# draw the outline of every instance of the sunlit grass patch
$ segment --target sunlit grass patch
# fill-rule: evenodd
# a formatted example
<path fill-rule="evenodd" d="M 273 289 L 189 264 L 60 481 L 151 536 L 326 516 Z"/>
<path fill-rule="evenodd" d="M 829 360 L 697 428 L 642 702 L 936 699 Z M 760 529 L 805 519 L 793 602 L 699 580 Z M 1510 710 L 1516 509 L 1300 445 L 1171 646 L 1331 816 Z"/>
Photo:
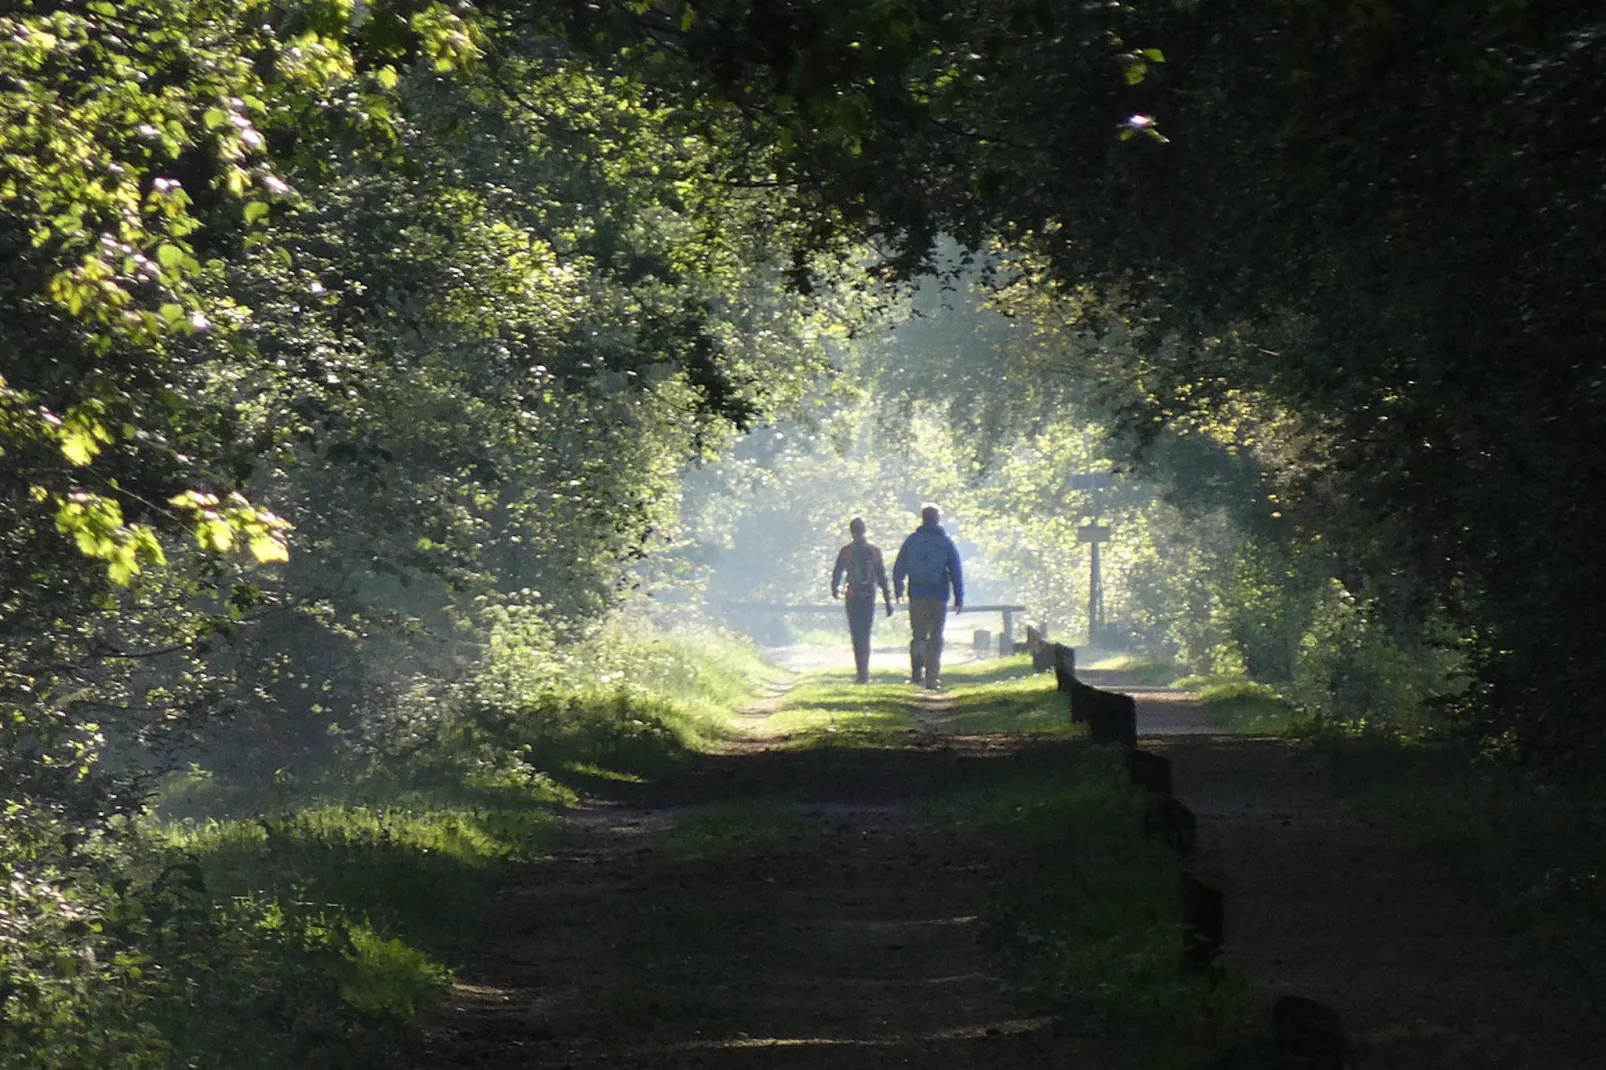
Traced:
<path fill-rule="evenodd" d="M 1175 686 L 1174 682 L 1183 674 L 1182 668 L 1169 659 L 1142 654 L 1120 653 L 1097 657 L 1088 664 L 1079 667 L 1093 671 L 1107 671 L 1121 673 L 1139 684 L 1154 686 Z"/>
<path fill-rule="evenodd" d="M 828 839 L 819 827 L 785 811 L 756 802 L 702 807 L 681 817 L 663 837 L 662 849 L 668 856 L 691 859 L 725 859 L 760 855 L 793 855 L 818 853 L 825 849 Z"/>
<path fill-rule="evenodd" d="M 424 952 L 396 937 L 383 936 L 364 922 L 350 927 L 347 957 L 349 964 L 341 983 L 341 996 L 362 1011 L 388 1010 L 399 1011 L 408 1021 L 415 1021 L 446 998 L 452 978 L 451 971 Z"/>
<path fill-rule="evenodd" d="M 1028 662 L 1023 672 L 977 688 L 958 686 L 965 678 L 958 677 L 952 690 L 953 712 L 945 719 L 945 727 L 954 732 L 965 734 L 996 733 L 1034 733 L 1079 734 L 1085 731 L 1083 726 L 1071 724 L 1067 698 L 1056 690 L 1053 674 L 1031 674 Z"/>
<path fill-rule="evenodd" d="M 758 732 L 761 737 L 790 739 L 803 743 L 873 743 L 918 730 L 909 710 L 910 691 L 907 684 L 890 682 L 861 685 L 824 680 L 813 674 L 787 694 L 777 711 L 765 719 Z"/>
<path fill-rule="evenodd" d="M 551 841 L 556 818 L 542 810 L 414 810 L 327 805 L 253 819 L 167 825 L 164 836 L 199 859 L 209 889 L 218 896 L 272 900 L 306 910 L 337 909 L 439 955 L 482 932 L 484 912 L 501 864 L 541 858 Z"/>
<path fill-rule="evenodd" d="M 590 763 L 578 762 L 568 763 L 566 771 L 588 777 L 622 783 L 645 783 L 645 778 L 635 774 L 614 770 L 607 769 Z"/>
<path fill-rule="evenodd" d="M 1304 722 L 1295 707 L 1273 687 L 1241 677 L 1213 677 L 1195 676 L 1177 679 L 1171 686 L 1194 692 L 1199 702 L 1205 709 L 1208 722 L 1214 727 L 1227 731 L 1280 733 L 1294 730 Z"/>
<path fill-rule="evenodd" d="M 949 686 L 989 684 L 1005 680 L 1011 680 L 1032 674 L 1030 655 L 1017 654 L 1006 658 L 990 658 L 960 663 L 949 663 L 944 666 L 943 675 L 944 683 Z"/>

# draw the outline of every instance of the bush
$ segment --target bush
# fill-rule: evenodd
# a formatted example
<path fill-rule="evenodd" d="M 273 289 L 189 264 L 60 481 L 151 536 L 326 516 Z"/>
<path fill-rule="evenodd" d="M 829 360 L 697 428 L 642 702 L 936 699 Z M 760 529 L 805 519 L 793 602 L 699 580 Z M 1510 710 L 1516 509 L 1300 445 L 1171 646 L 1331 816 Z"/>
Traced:
<path fill-rule="evenodd" d="M 389 774 L 412 784 L 455 784 L 470 776 L 538 787 L 576 767 L 653 778 L 680 766 L 689 752 L 723 737 L 734 712 L 773 674 L 750 641 L 714 629 L 663 634 L 638 620 L 612 622 L 582 643 L 563 648 L 551 647 L 542 632 L 494 628 L 487 661 L 466 679 L 450 684 L 423 681 L 393 709 L 369 721 L 365 742 Z"/>
<path fill-rule="evenodd" d="M 446 972 L 415 952 L 409 960 L 377 939 L 365 925 L 334 907 L 292 913 L 262 897 L 220 897 L 209 887 L 199 858 L 125 826 L 88 838 L 64 830 L 44 815 L 13 810 L 6 820 L 7 869 L 14 876 L 0 894 L 0 1065 L 34 1070 L 190 1066 L 254 1068 L 390 1067 L 402 1057 L 410 1024 L 445 994 Z"/>

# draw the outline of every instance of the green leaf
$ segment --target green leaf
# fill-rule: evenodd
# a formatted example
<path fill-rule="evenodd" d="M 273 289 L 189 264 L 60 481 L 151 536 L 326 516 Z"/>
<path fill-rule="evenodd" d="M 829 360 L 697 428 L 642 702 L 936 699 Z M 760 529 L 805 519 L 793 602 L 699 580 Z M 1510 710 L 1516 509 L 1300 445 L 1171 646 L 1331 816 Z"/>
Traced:
<path fill-rule="evenodd" d="M 244 219 L 247 224 L 253 224 L 268 213 L 270 207 L 263 201 L 251 201 L 244 206 Z"/>
<path fill-rule="evenodd" d="M 127 587 L 131 585 L 134 575 L 141 571 L 131 555 L 127 556 L 118 553 L 111 558 L 107 566 L 108 577 L 113 584 L 122 587 Z"/>
<path fill-rule="evenodd" d="M 68 425 L 60 430 L 59 447 L 62 453 L 71 464 L 80 467 L 87 466 L 100 451 L 94 435 L 88 428 L 78 425 Z"/>
<path fill-rule="evenodd" d="M 170 243 L 164 243 L 157 248 L 157 260 L 165 270 L 176 270 L 185 258 L 185 253 L 181 248 Z"/>
<path fill-rule="evenodd" d="M 386 65 L 375 71 L 375 79 L 380 86 L 385 89 L 392 89 L 399 83 L 399 75 L 393 67 Z"/>
<path fill-rule="evenodd" d="M 1140 50 L 1142 55 L 1152 62 L 1159 63 L 1165 62 L 1165 57 L 1160 49 L 1151 47 Z"/>
<path fill-rule="evenodd" d="M 203 517 L 197 524 L 195 532 L 197 541 L 203 549 L 220 553 L 227 552 L 235 547 L 235 534 L 230 525 L 224 519 L 213 517 Z"/>
<path fill-rule="evenodd" d="M 162 304 L 158 310 L 158 315 L 170 326 L 175 325 L 185 318 L 185 310 L 181 305 L 174 303 Z"/>
<path fill-rule="evenodd" d="M 272 533 L 260 533 L 252 536 L 249 541 L 249 550 L 260 563 L 287 563 L 289 559 L 287 544 L 282 537 Z"/>

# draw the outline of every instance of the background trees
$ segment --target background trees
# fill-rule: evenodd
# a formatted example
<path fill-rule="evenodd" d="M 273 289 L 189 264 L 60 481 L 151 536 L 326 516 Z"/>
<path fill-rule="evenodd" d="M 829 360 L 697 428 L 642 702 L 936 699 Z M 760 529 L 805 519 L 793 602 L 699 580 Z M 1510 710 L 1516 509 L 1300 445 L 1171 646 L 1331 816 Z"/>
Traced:
<path fill-rule="evenodd" d="M 1585 176 L 1598 170 L 1599 19 L 1588 5 L 1371 4 L 1358 7 L 1169 4 L 1080 8 L 1002 0 L 940 6 L 801 3 L 668 6 L 669 19 L 622 4 L 588 21 L 727 99 L 783 150 L 776 174 L 821 205 L 821 225 L 871 233 L 895 270 L 920 264 L 941 232 L 977 247 L 990 235 L 1033 255 L 1041 290 L 1095 332 L 1118 320 L 1133 334 L 1125 424 L 1139 432 L 1235 413 L 1238 426 L 1276 427 L 1276 442 L 1257 434 L 1253 448 L 1273 472 L 1284 519 L 1334 550 L 1349 594 L 1421 620 L 1449 613 L 1477 648 L 1480 711 L 1535 744 L 1545 740 L 1574 754 L 1601 719 L 1592 712 L 1600 621 L 1587 594 L 1598 577 L 1600 522 L 1575 488 L 1592 485 L 1601 468 L 1598 246 L 1591 238 L 1602 201 Z"/>

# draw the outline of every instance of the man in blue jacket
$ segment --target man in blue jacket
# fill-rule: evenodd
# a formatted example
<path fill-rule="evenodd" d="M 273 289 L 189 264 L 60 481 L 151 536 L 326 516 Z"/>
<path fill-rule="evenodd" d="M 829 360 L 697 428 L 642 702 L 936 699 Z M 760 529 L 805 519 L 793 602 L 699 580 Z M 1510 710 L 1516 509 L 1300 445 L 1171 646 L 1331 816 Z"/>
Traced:
<path fill-rule="evenodd" d="M 957 549 L 940 524 L 940 511 L 936 505 L 927 503 L 921 510 L 922 524 L 905 539 L 895 560 L 893 578 L 894 594 L 901 601 L 907 579 L 912 634 L 911 649 L 911 681 L 927 690 L 939 690 L 943 631 L 950 588 L 953 593 L 954 613 L 962 611 L 964 594 L 961 564 Z"/>

